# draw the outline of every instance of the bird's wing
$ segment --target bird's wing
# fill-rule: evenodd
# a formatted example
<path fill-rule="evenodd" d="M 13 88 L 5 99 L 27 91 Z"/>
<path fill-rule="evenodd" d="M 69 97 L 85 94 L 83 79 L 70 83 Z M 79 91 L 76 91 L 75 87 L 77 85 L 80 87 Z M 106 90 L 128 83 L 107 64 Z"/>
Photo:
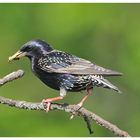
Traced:
<path fill-rule="evenodd" d="M 65 68 L 60 68 L 59 71 L 62 72 L 62 71 L 66 73 L 79 74 L 86 74 L 101 75 L 115 75 L 113 76 L 121 75 L 121 73 L 107 69 L 104 68 L 96 65 L 92 63 L 89 61 L 82 59 L 78 61 L 73 63 L 73 64 L 68 66 Z"/>
<path fill-rule="evenodd" d="M 96 65 L 87 60 L 83 59 L 80 58 L 70 54 L 64 52 L 58 51 L 54 51 L 39 59 L 38 64 L 41 68 L 43 70 L 48 72 L 61 73 L 66 73 L 82 75 L 86 74 L 99 75 L 104 75 L 108 76 L 110 75 L 114 76 L 121 75 L 121 73 L 107 69 L 104 68 Z"/>

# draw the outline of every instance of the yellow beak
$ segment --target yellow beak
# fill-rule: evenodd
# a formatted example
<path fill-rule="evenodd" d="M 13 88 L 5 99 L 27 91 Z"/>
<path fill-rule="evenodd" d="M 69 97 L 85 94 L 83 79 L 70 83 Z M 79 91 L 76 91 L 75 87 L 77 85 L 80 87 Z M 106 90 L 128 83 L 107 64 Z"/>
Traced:
<path fill-rule="evenodd" d="M 25 56 L 26 54 L 26 52 L 17 51 L 14 55 L 9 57 L 8 62 L 10 62 L 14 60 L 17 60 Z"/>

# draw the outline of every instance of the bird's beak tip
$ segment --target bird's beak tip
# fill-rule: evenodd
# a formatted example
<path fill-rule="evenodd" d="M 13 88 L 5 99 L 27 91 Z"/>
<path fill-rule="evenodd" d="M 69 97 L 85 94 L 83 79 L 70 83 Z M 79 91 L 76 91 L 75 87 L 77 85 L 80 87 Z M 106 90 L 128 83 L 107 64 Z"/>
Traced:
<path fill-rule="evenodd" d="M 18 60 L 20 58 L 16 58 L 15 56 L 15 58 L 11 56 L 8 58 L 8 62 L 10 62 L 14 60 Z"/>
<path fill-rule="evenodd" d="M 20 51 L 17 51 L 16 53 L 8 58 L 8 62 L 10 62 L 14 60 L 18 60 L 22 57 L 25 56 L 25 53 Z"/>

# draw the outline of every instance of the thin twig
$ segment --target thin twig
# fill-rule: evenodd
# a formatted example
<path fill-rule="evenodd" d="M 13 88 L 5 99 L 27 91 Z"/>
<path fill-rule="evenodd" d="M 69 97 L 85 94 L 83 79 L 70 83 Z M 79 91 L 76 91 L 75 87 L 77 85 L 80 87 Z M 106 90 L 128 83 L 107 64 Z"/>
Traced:
<path fill-rule="evenodd" d="M 24 71 L 22 70 L 18 70 L 16 71 L 11 73 L 7 75 L 1 79 L 0 80 L 0 86 L 1 86 L 7 83 L 8 82 L 10 82 L 16 79 L 20 78 L 24 75 Z"/>
<path fill-rule="evenodd" d="M 83 107 L 79 109 L 79 106 L 75 105 L 61 104 L 56 103 L 52 103 L 51 106 L 51 110 L 62 110 L 66 112 L 70 113 L 74 115 L 78 115 L 83 117 L 87 123 L 87 127 L 92 134 L 91 123 L 90 121 L 93 120 L 98 124 L 114 133 L 116 135 L 122 137 L 130 137 L 130 136 L 127 132 L 120 129 L 115 125 L 111 123 L 110 122 L 105 120 L 96 114 L 84 108 Z M 36 110 L 40 110 L 44 111 L 47 107 L 47 104 L 39 103 L 25 102 L 27 101 L 14 100 L 0 96 L 0 102 L 1 104 L 5 104 L 10 106 L 22 109 Z M 18 70 L 18 71 L 12 73 L 8 75 L 1 79 L 0 80 L 0 85 L 3 85 L 8 82 L 14 80 L 23 76 L 24 72 L 22 70 Z"/>

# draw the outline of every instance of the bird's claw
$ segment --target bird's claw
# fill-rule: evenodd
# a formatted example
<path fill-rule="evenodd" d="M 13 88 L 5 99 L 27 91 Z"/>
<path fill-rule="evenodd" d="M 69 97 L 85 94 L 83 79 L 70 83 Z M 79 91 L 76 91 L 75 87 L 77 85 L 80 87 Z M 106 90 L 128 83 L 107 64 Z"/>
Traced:
<path fill-rule="evenodd" d="M 46 107 L 45 111 L 48 112 L 51 110 L 51 101 L 48 99 L 44 100 L 46 99 L 43 99 L 42 102 L 43 103 L 47 104 L 47 109 Z"/>
<path fill-rule="evenodd" d="M 79 102 L 81 103 L 76 104 L 78 105 L 75 105 L 79 107 L 76 111 L 78 111 L 83 105 L 83 103 Z M 70 117 L 70 121 L 71 120 L 73 119 L 75 115 L 73 113 Z"/>
<path fill-rule="evenodd" d="M 71 121 L 74 117 L 74 115 L 71 115 L 70 118 Z"/>
<path fill-rule="evenodd" d="M 83 105 L 83 103 L 81 102 L 76 105 L 79 106 L 79 107 L 78 111 Z"/>
<path fill-rule="evenodd" d="M 59 97 L 45 99 L 42 100 L 43 103 L 47 104 L 47 108 L 45 109 L 46 111 L 47 112 L 52 109 L 50 108 L 52 107 L 50 107 L 52 102 L 55 101 L 63 99 L 63 97 L 61 96 L 57 96 Z"/>

